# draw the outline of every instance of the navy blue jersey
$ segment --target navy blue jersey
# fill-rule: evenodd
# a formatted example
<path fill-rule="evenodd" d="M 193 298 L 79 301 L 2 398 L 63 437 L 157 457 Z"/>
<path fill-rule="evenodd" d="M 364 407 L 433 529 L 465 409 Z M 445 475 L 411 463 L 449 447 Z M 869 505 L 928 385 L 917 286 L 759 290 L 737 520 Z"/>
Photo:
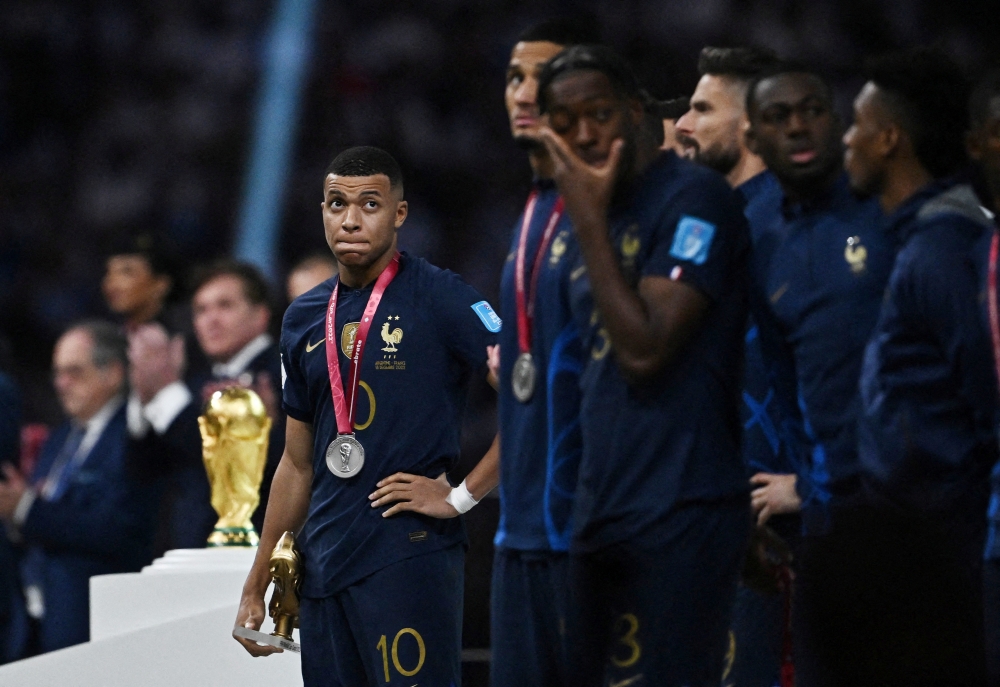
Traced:
<path fill-rule="evenodd" d="M 572 307 L 577 319 L 590 325 L 586 339 L 590 359 L 581 379 L 583 394 L 581 413 L 584 442 L 574 514 L 574 550 L 586 551 L 628 540 L 669 538 L 670 516 L 690 502 L 723 499 L 749 491 L 739 455 L 740 429 L 739 410 L 742 375 L 742 345 L 746 323 L 746 261 L 750 242 L 740 200 L 720 175 L 669 153 L 662 154 L 637 180 L 627 203 L 611 210 L 609 221 L 610 235 L 624 275 L 635 287 L 643 276 L 680 280 L 703 293 L 712 302 L 700 329 L 673 363 L 652 381 L 630 385 L 619 371 L 612 348 L 583 278 L 571 279 Z"/>
<path fill-rule="evenodd" d="M 501 514 L 495 544 L 500 547 L 522 550 L 568 551 L 572 505 L 582 445 L 579 416 L 580 398 L 579 377 L 584 363 L 579 332 L 570 312 L 568 286 L 579 252 L 568 217 L 564 212 L 541 263 L 535 291 L 531 351 L 537 369 L 536 388 L 528 403 L 520 403 L 513 395 L 511 380 L 514 364 L 519 354 L 515 285 L 515 259 L 523 217 L 516 225 L 510 254 L 503 271 L 500 294 L 500 315 L 507 325 L 497 337 L 501 345 L 499 408 L 501 464 Z M 539 182 L 536 205 L 528 231 L 524 266 L 526 283 L 530 283 L 534 259 L 559 194 L 551 182 Z"/>
<path fill-rule="evenodd" d="M 291 303 L 284 317 L 280 347 L 284 372 L 283 407 L 289 416 L 312 425 L 314 434 L 313 479 L 308 516 L 299 539 L 305 561 L 302 595 L 312 597 L 328 596 L 391 563 L 465 541 L 461 518 L 441 520 L 405 512 L 387 519 L 380 516 L 385 509 L 372 509 L 368 497 L 379 480 L 399 471 L 435 478 L 454 467 L 459 455 L 460 420 L 470 374 L 486 374 L 486 347 L 493 344 L 501 322 L 483 298 L 456 275 L 403 253 L 398 274 L 385 291 L 375 315 L 363 355 L 360 374 L 361 385 L 355 422 L 356 437 L 365 448 L 365 464 L 357 476 L 344 480 L 331 474 L 326 463 L 326 449 L 337 433 L 324 345 L 327 307 L 336 276 Z M 354 334 L 373 288 L 353 289 L 340 284 L 335 325 L 342 378 L 346 380 Z"/>
<path fill-rule="evenodd" d="M 875 199 L 861 201 L 851 193 L 846 176 L 841 175 L 827 193 L 806 203 L 794 205 L 786 200 L 748 214 L 754 237 L 752 302 L 762 346 L 787 421 L 797 420 L 800 471 L 797 488 L 802 499 L 805 529 L 818 531 L 826 526 L 825 507 L 832 494 L 845 495 L 858 491 L 856 423 L 860 410 L 858 384 L 864 347 L 875 324 L 894 255 L 894 247 Z"/>
<path fill-rule="evenodd" d="M 877 494 L 907 508 L 938 514 L 963 513 L 981 525 L 988 493 L 988 474 L 996 459 L 995 425 L 997 402 L 997 384 L 989 333 L 980 308 L 988 243 L 983 240 L 992 230 L 992 222 L 984 215 L 970 187 L 933 183 L 913 196 L 890 217 L 891 226 L 900 246 L 876 328 L 866 349 L 860 387 L 864 408 L 859 428 L 859 452 L 865 479 Z"/>
<path fill-rule="evenodd" d="M 742 453 L 749 475 L 759 472 L 778 473 L 796 472 L 796 468 L 789 454 L 783 430 L 782 418 L 761 349 L 758 329 L 751 317 L 745 338 L 745 366 L 744 370 L 742 418 L 744 431 Z M 779 183 L 772 173 L 765 170 L 738 186 L 737 190 L 745 201 L 745 215 L 750 218 L 780 206 L 783 194 Z M 759 237 L 753 233 L 762 229 L 760 223 L 752 223 L 750 227 L 752 241 Z"/>

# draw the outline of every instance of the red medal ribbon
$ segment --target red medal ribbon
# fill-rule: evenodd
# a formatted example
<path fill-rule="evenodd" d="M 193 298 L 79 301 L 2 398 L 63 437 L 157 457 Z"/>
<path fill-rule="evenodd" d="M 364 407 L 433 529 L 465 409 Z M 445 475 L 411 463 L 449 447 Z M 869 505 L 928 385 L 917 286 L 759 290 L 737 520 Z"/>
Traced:
<path fill-rule="evenodd" d="M 360 377 L 360 366 L 365 342 L 377 309 L 385 290 L 398 272 L 400 256 L 398 251 L 376 280 L 356 333 L 348 373 L 351 394 L 349 399 L 345 399 L 345 393 L 339 366 L 338 353 L 338 344 L 335 329 L 335 320 L 339 286 L 339 279 L 332 292 L 329 303 L 326 324 L 326 352 L 334 410 L 339 434 L 353 434 Z"/>
<path fill-rule="evenodd" d="M 525 261 L 527 237 L 537 201 L 538 191 L 532 191 L 526 205 L 517 248 L 515 267 L 515 287 L 519 349 L 522 354 L 530 351 L 534 308 L 534 301 L 540 269 L 541 260 L 551 240 L 564 208 L 564 200 L 560 195 L 551 212 L 541 241 L 536 252 L 532 267 L 531 282 L 531 291 L 528 295 L 525 283 Z"/>
<path fill-rule="evenodd" d="M 988 271 L 987 302 L 994 361 L 998 384 L 1000 384 L 1000 311 L 998 311 L 997 274 L 998 252 L 1000 252 L 1000 232 L 994 230 L 990 247 Z"/>

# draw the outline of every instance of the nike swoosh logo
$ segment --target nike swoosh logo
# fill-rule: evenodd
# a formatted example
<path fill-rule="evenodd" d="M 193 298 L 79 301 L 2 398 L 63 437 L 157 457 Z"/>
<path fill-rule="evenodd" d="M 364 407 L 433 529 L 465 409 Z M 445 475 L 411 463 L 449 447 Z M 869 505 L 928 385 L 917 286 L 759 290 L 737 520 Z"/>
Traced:
<path fill-rule="evenodd" d="M 326 340 L 322 339 L 314 344 L 309 344 L 307 339 L 306 352 L 308 353 L 313 351 Z"/>
<path fill-rule="evenodd" d="M 634 683 L 643 678 L 643 674 L 639 674 L 628 678 L 627 678 L 617 682 L 609 682 L 609 687 L 626 687 Z"/>

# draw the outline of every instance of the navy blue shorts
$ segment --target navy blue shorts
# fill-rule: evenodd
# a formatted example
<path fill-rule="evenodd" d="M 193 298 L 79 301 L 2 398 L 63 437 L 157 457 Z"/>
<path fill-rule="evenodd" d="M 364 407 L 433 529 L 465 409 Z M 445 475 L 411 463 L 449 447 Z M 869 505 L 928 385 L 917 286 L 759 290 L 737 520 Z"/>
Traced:
<path fill-rule="evenodd" d="M 570 556 L 570 600 L 568 622 L 570 685 L 585 687 L 610 684 L 667 687 L 718 687 L 722 676 L 738 574 L 749 535 L 750 511 L 745 497 L 714 505 L 692 506 L 674 514 L 656 538 L 656 546 L 628 542 Z"/>
<path fill-rule="evenodd" d="M 454 687 L 460 684 L 464 567 L 464 545 L 457 545 L 444 550 L 428 553 L 393 564 L 332 596 L 320 599 L 302 598 L 300 606 L 300 629 L 303 682 L 306 687 L 397 687 L 409 687 L 414 684 Z"/>
<path fill-rule="evenodd" d="M 565 626 L 568 574 L 568 554 L 557 552 L 535 552 L 498 549 L 494 558 L 491 605 L 491 686 L 496 687 L 556 687 L 564 683 L 564 670 L 566 663 Z"/>

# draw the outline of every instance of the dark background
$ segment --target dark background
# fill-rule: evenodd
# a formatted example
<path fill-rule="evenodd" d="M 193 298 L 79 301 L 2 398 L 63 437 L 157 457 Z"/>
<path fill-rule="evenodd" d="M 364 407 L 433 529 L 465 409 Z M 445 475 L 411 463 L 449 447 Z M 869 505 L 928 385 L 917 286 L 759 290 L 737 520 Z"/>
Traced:
<path fill-rule="evenodd" d="M 140 227 L 169 233 L 189 265 L 228 253 L 241 200 L 262 59 L 273 3 L 263 0 L 21 0 L 6 0 L 0 8 L 0 338 L 8 340 L 0 364 L 13 372 L 25 393 L 25 421 L 55 422 L 59 414 L 47 378 L 51 349 L 58 332 L 79 317 L 106 314 L 99 289 L 106 247 L 115 233 Z M 514 37 L 528 24 L 551 16 L 591 11 L 607 41 L 629 57 L 652 92 L 661 98 L 690 94 L 697 80 L 696 59 L 702 45 L 758 44 L 817 65 L 833 78 L 844 115 L 860 83 L 857 74 L 865 55 L 904 45 L 937 43 L 973 74 L 999 64 L 998 3 L 927 0 L 812 0 L 808 2 L 727 0 L 577 2 L 478 0 L 368 0 L 364 2 L 320 2 L 300 124 L 284 199 L 279 274 L 302 255 L 324 248 L 319 206 L 324 168 L 336 152 L 351 145 L 374 144 L 390 150 L 403 165 L 411 213 L 401 236 L 402 247 L 458 272 L 493 300 L 512 225 L 518 214 L 530 179 L 525 157 L 510 141 L 503 104 L 504 70 Z M 486 646 L 484 603 L 496 501 L 473 510 L 467 646 Z M 478 389 L 468 420 L 466 465 L 484 450 L 495 428 L 490 394 Z"/>

